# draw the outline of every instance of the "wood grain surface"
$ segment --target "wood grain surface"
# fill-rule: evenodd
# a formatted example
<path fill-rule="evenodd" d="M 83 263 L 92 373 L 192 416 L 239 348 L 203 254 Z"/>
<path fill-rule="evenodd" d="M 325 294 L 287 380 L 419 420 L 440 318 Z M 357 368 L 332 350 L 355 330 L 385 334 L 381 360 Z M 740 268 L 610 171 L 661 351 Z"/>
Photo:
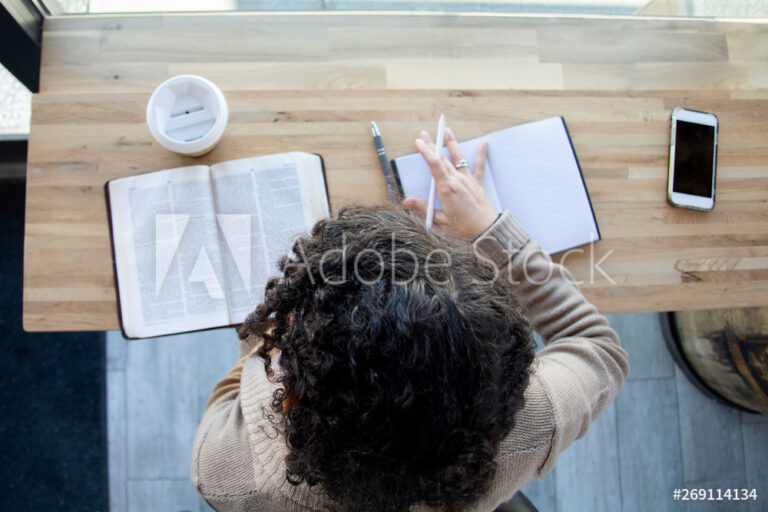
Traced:
<path fill-rule="evenodd" d="M 768 24 L 733 21 L 434 14 L 280 14 L 258 13 L 216 15 L 87 16 L 46 19 L 44 26 L 40 93 L 34 96 L 28 157 L 23 320 L 26 331 L 118 329 L 118 320 L 103 185 L 112 178 L 154 170 L 294 150 L 322 153 L 325 159 L 333 210 L 357 203 L 382 203 L 387 197 L 368 122 L 378 121 L 390 158 L 410 152 L 419 129 L 433 130 L 441 110 L 460 139 L 550 116 L 563 115 L 568 125 L 604 240 L 568 255 L 565 264 L 582 284 L 585 295 L 605 313 L 768 306 Z M 231 112 L 226 134 L 213 152 L 199 159 L 178 156 L 156 144 L 145 125 L 145 108 L 151 92 L 166 78 L 183 73 L 203 74 L 224 90 Z M 715 112 L 721 119 L 716 208 L 709 214 L 673 208 L 665 202 L 670 110 L 677 106 Z"/>

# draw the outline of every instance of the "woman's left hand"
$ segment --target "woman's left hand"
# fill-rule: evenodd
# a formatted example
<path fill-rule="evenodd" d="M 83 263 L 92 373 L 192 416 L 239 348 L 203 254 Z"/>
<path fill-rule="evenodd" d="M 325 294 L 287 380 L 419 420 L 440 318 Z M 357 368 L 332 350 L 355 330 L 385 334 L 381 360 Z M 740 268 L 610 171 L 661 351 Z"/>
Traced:
<path fill-rule="evenodd" d="M 486 192 L 483 180 L 487 155 L 487 143 L 481 141 L 475 158 L 473 172 L 470 173 L 468 165 L 456 167 L 464 158 L 458 142 L 450 128 L 445 128 L 445 144 L 449 151 L 451 159 L 443 155 L 437 156 L 435 144 L 431 140 L 427 132 L 423 131 L 415 142 L 417 148 L 428 164 L 436 186 L 443 208 L 434 212 L 434 225 L 446 233 L 466 241 L 471 241 L 484 232 L 496 219 L 498 215 Z M 404 207 L 426 216 L 428 202 L 420 198 L 408 198 L 401 203 Z"/>

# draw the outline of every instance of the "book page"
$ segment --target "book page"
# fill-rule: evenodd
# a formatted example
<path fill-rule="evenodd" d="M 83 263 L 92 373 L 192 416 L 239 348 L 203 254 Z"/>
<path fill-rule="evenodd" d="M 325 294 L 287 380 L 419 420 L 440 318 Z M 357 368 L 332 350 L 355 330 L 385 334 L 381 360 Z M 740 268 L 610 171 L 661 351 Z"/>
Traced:
<path fill-rule="evenodd" d="M 394 159 L 396 163 L 398 175 L 406 198 L 411 197 L 417 197 L 428 200 L 431 175 L 429 167 L 420 153 L 415 153 Z M 483 181 L 491 202 L 499 213 L 503 210 L 495 185 L 490 162 L 487 162 Z M 477 138 L 459 143 L 465 158 L 470 163 L 470 169 L 474 169 L 474 162 L 479 142 L 484 138 Z M 435 194 L 435 209 L 443 209 L 439 194 Z M 443 151 L 446 156 L 450 158 L 449 151 L 445 147 Z"/>
<path fill-rule="evenodd" d="M 144 174 L 111 181 L 109 187 L 114 242 L 123 326 L 129 337 L 145 337 L 227 325 L 228 318 L 209 171 L 208 166 L 192 166 Z"/>
<path fill-rule="evenodd" d="M 278 260 L 289 253 L 295 239 L 308 233 L 316 221 L 329 216 L 329 211 L 320 158 L 306 153 L 287 153 L 261 157 L 235 160 L 213 165 L 211 170 L 217 218 L 219 223 L 224 273 L 227 285 L 230 313 L 230 323 L 241 323 L 263 299 L 267 279 L 278 274 Z"/>
<path fill-rule="evenodd" d="M 489 143 L 489 160 L 494 169 L 494 180 L 503 207 L 511 212 L 514 218 L 545 251 L 551 254 L 598 240 L 598 231 L 586 190 L 562 117 L 554 117 L 495 132 L 485 137 Z"/>

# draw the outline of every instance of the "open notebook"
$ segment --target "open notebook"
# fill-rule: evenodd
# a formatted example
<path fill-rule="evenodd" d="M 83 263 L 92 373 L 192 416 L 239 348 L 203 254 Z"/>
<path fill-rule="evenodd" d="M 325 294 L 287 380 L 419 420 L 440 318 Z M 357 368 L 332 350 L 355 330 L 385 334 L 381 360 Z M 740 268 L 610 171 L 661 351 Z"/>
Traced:
<path fill-rule="evenodd" d="M 239 324 L 262 301 L 266 282 L 275 272 L 278 259 L 289 252 L 294 238 L 308 233 L 316 221 L 330 216 L 322 158 L 318 155 L 295 152 L 227 161 L 210 166 L 198 165 L 153 172 L 112 180 L 105 185 L 110 223 L 121 323 L 124 335 L 131 338 L 155 336 Z"/>
<path fill-rule="evenodd" d="M 460 146 L 472 169 L 480 140 L 486 140 L 488 144 L 488 155 L 484 180 L 487 192 L 498 213 L 508 209 L 515 219 L 544 250 L 551 254 L 599 240 L 600 234 L 583 178 L 563 117 L 554 117 L 493 132 L 485 136 L 460 142 Z M 405 197 L 428 198 L 431 174 L 427 165 L 419 152 L 394 159 L 392 163 Z M 438 197 L 435 208 L 442 208 Z"/>

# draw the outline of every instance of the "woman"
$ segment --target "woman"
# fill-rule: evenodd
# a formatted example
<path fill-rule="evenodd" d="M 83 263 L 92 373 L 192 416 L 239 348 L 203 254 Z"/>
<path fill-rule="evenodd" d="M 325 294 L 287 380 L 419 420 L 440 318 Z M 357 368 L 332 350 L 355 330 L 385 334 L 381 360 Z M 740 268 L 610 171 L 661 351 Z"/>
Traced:
<path fill-rule="evenodd" d="M 446 128 L 446 143 L 452 158 L 440 157 L 425 131 L 415 143 L 433 174 L 443 207 L 435 216 L 435 226 L 462 243 L 448 242 L 423 229 L 423 223 L 399 209 L 357 208 L 341 211 L 338 219 L 318 222 L 310 237 L 296 241 L 292 256 L 281 259 L 281 275 L 268 283 L 264 301 L 239 329 L 244 354 L 238 365 L 214 389 L 195 441 L 191 481 L 213 509 L 223 510 L 493 510 L 526 483 L 549 473 L 561 451 L 587 431 L 589 425 L 616 396 L 628 374 L 627 356 L 605 318 L 582 296 L 567 270 L 551 261 L 507 212 L 497 215 L 482 185 L 487 146 L 481 143 L 471 174 L 452 132 Z M 421 199 L 406 199 L 402 206 L 423 216 L 427 205 Z M 534 356 L 531 328 L 539 332 L 547 346 Z"/>

